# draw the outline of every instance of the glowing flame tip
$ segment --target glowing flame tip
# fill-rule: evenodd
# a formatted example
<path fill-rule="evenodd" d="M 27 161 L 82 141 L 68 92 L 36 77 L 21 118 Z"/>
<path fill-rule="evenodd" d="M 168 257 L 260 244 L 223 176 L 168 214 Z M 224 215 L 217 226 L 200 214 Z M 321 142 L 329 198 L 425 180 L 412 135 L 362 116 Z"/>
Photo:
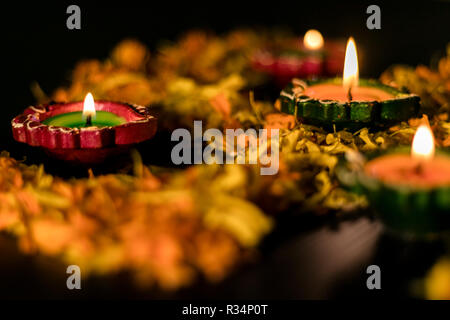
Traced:
<path fill-rule="evenodd" d="M 433 134 L 429 126 L 425 125 L 420 125 L 415 134 L 413 139 L 412 148 L 412 154 L 413 158 L 419 159 L 426 160 L 433 158 L 435 151 L 435 144 Z"/>
<path fill-rule="evenodd" d="M 92 94 L 89 92 L 86 96 L 84 101 L 83 108 L 83 117 L 89 116 L 95 117 L 96 114 L 95 105 L 94 99 Z"/>
<path fill-rule="evenodd" d="M 317 50 L 322 48 L 324 43 L 324 41 L 323 37 L 319 31 L 314 29 L 311 29 L 306 32 L 303 39 L 304 46 L 308 49 L 313 50 Z"/>
<path fill-rule="evenodd" d="M 346 88 L 350 88 L 358 85 L 359 76 L 358 63 L 357 53 L 355 41 L 354 41 L 353 37 L 350 37 L 347 43 L 346 51 L 345 56 L 343 76 L 343 86 Z"/>

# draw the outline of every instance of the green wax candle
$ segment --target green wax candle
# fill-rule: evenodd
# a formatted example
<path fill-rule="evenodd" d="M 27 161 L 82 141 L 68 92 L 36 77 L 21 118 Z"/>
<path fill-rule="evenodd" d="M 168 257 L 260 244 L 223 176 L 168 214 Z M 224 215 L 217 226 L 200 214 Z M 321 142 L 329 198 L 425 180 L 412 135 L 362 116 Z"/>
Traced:
<path fill-rule="evenodd" d="M 44 120 L 43 123 L 47 125 L 67 127 L 70 128 L 79 128 L 86 127 L 86 118 L 83 116 L 81 111 L 77 112 L 72 112 L 60 114 L 49 118 Z M 127 121 L 123 118 L 111 112 L 103 111 L 96 111 L 96 116 L 92 118 L 91 126 L 101 127 L 121 125 Z"/>

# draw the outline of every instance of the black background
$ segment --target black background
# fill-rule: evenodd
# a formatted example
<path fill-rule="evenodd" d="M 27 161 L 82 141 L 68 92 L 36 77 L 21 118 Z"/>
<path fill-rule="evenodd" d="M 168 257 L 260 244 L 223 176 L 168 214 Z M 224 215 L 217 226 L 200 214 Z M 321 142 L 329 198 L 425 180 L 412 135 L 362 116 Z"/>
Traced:
<path fill-rule="evenodd" d="M 415 65 L 427 64 L 444 51 L 446 43 L 450 41 L 450 1 L 434 1 L 381 3 L 382 30 L 370 30 L 366 29 L 366 7 L 373 2 L 307 1 L 286 2 L 282 1 L 260 2 L 229 1 L 189 2 L 162 1 L 90 2 L 68 1 L 30 3 L 23 1 L 17 1 L 1 8 L 1 75 L 2 79 L 0 125 L 0 150 L 10 150 L 15 155 L 22 155 L 23 146 L 13 141 L 10 131 L 10 120 L 34 101 L 29 88 L 34 80 L 48 93 L 69 79 L 70 71 L 78 60 L 88 58 L 104 59 L 117 42 L 126 37 L 134 37 L 145 42 L 153 51 L 162 40 L 175 41 L 179 35 L 193 28 L 206 29 L 221 33 L 239 27 L 287 27 L 301 35 L 310 28 L 317 28 L 327 38 L 354 36 L 357 42 L 361 77 L 376 77 L 390 65 L 396 63 Z M 263 262 L 258 267 L 249 266 L 218 286 L 201 285 L 195 290 L 180 291 L 175 297 L 264 298 L 382 297 L 408 297 L 410 280 L 421 276 L 444 250 L 441 243 L 428 243 L 420 241 L 406 241 L 383 231 L 379 225 L 365 218 L 346 222 L 323 219 L 309 223 L 281 222 L 275 233 L 265 242 Z M 0 297 L 90 297 L 94 296 L 119 297 L 132 297 L 137 294 L 120 284 L 93 279 L 80 294 L 65 290 L 64 269 L 51 261 L 38 262 L 39 267 L 30 269 L 36 260 L 19 255 L 10 240 L 3 239 L 1 250 L 7 258 L 0 263 L 0 289 Z M 384 269 L 383 292 L 369 292 L 365 286 L 365 266 L 374 262 Z M 82 12 L 82 30 L 68 30 L 66 26 L 66 7 L 71 4 L 79 4 Z M 56 267 L 59 273 L 42 273 L 42 265 Z M 343 269 L 331 280 L 326 277 L 338 268 Z M 299 225 L 311 231 L 299 236 Z M 169 294 L 157 297 L 174 297 Z"/>

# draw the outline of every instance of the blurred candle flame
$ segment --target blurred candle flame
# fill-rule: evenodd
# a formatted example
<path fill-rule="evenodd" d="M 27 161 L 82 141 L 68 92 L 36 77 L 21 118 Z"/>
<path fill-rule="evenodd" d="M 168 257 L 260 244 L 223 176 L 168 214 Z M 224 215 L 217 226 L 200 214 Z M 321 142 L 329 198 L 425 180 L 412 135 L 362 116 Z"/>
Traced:
<path fill-rule="evenodd" d="M 94 118 L 96 114 L 95 105 L 94 99 L 92 94 L 89 92 L 86 96 L 84 102 L 83 108 L 83 112 L 82 114 L 84 118 L 88 116 L 90 116 L 93 118 Z"/>
<path fill-rule="evenodd" d="M 314 29 L 311 29 L 306 32 L 304 36 L 303 41 L 305 47 L 310 50 L 317 50 L 322 48 L 324 43 L 323 37 L 319 31 Z"/>
<path fill-rule="evenodd" d="M 359 75 L 358 66 L 358 62 L 356 46 L 353 37 L 350 37 L 347 43 L 346 51 L 345 56 L 343 76 L 343 85 L 346 90 L 350 89 L 350 88 L 358 86 Z"/>
<path fill-rule="evenodd" d="M 415 134 L 412 145 L 412 157 L 416 159 L 425 160 L 425 161 L 433 158 L 435 151 L 435 146 L 433 134 L 429 126 L 427 125 L 420 125 Z"/>

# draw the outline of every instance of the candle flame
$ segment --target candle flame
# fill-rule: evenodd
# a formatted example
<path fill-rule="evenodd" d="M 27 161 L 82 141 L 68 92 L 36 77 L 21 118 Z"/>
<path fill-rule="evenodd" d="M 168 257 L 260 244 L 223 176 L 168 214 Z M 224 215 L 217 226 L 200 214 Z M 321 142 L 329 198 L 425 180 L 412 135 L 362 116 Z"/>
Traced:
<path fill-rule="evenodd" d="M 308 49 L 313 50 L 317 50 L 322 48 L 324 43 L 323 37 L 319 31 L 314 29 L 311 29 L 306 32 L 303 39 L 304 46 Z"/>
<path fill-rule="evenodd" d="M 433 158 L 435 150 L 435 146 L 433 134 L 429 126 L 427 125 L 420 125 L 415 134 L 412 145 L 412 157 L 416 159 L 427 160 Z"/>
<path fill-rule="evenodd" d="M 355 43 L 353 37 L 350 37 L 347 43 L 346 51 L 345 56 L 343 76 L 343 85 L 346 90 L 350 88 L 355 87 L 358 85 L 359 76 L 357 52 Z"/>
<path fill-rule="evenodd" d="M 90 116 L 93 118 L 94 118 L 96 114 L 95 105 L 94 99 L 92 94 L 89 92 L 86 96 L 84 102 L 83 109 L 83 113 L 82 113 L 84 118 L 88 116 Z"/>

